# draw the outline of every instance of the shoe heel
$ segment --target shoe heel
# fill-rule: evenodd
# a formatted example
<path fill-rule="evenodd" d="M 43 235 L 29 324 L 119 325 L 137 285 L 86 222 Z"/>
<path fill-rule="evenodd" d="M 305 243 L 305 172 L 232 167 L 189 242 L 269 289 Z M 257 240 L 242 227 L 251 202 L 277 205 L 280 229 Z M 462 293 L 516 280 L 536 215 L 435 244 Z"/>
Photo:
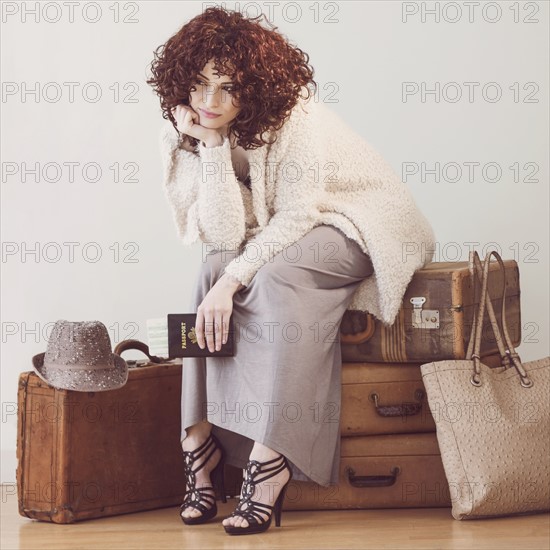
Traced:
<path fill-rule="evenodd" d="M 287 487 L 290 482 L 290 478 L 289 480 L 282 489 L 280 494 L 278 497 L 276 502 L 274 506 L 275 524 L 276 528 L 281 526 L 282 510 L 283 505 Z"/>
<path fill-rule="evenodd" d="M 225 455 L 222 448 L 222 455 L 218 464 L 212 472 L 212 481 L 214 486 L 217 490 L 221 497 L 222 502 L 225 503 L 227 502 L 226 491 L 225 493 L 224 473 Z"/>

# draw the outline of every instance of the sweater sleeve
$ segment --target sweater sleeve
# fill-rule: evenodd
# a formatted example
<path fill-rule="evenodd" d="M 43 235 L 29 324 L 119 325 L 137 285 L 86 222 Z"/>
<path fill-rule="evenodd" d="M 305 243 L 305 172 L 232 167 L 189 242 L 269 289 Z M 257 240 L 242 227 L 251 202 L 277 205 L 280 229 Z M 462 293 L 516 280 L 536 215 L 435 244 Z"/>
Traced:
<path fill-rule="evenodd" d="M 284 125 L 279 138 L 282 142 L 279 153 L 270 166 L 274 171 L 275 184 L 274 213 L 265 227 L 244 245 L 241 253 L 225 266 L 225 271 L 246 287 L 260 268 L 286 247 L 293 244 L 314 228 L 319 218 L 316 199 L 323 191 L 323 178 L 316 174 L 317 133 L 311 117 L 295 110 Z"/>
<path fill-rule="evenodd" d="M 199 156 L 178 147 L 178 135 L 169 120 L 160 132 L 160 146 L 163 168 L 164 189 L 172 210 L 178 233 L 184 244 L 189 245 L 199 241 L 214 245 L 215 248 L 231 250 L 238 247 L 245 238 L 245 210 L 240 187 L 232 166 L 230 144 L 226 136 L 221 146 L 209 148 L 199 144 Z"/>

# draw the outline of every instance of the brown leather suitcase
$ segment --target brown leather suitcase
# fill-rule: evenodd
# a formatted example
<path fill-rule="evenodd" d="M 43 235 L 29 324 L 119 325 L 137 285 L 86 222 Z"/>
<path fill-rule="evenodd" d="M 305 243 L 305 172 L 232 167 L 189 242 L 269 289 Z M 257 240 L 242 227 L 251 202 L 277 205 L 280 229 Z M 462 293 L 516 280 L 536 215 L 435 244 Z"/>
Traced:
<path fill-rule="evenodd" d="M 416 272 L 407 288 L 395 322 L 388 328 L 366 312 L 347 310 L 344 314 L 340 328 L 340 338 L 343 362 L 376 362 L 411 363 L 451 359 L 463 359 L 466 352 L 474 310 L 472 282 L 467 261 L 457 262 L 432 262 Z M 518 264 L 515 260 L 504 260 L 506 276 L 506 320 L 514 346 L 519 346 L 521 339 L 520 292 Z M 489 280 L 496 317 L 500 325 L 503 278 L 497 262 L 492 262 L 489 269 Z M 486 332 L 481 344 L 480 356 L 485 356 L 498 351 L 490 326 L 489 317 L 486 311 Z M 479 302 L 479 291 L 475 297 Z"/>
<path fill-rule="evenodd" d="M 436 432 L 436 426 L 428 405 L 427 396 L 423 382 L 420 367 L 423 363 L 342 363 L 342 390 L 340 424 L 340 431 L 342 437 L 365 435 L 390 434 L 426 432 Z M 484 364 L 491 367 L 498 367 L 502 364 L 499 353 L 483 357 Z"/>
<path fill-rule="evenodd" d="M 325 487 L 313 482 L 290 480 L 283 506 L 283 510 L 354 509 L 435 507 L 451 507 L 451 496 L 449 486 L 444 471 L 436 435 L 429 433 L 374 435 L 342 438 L 341 447 L 340 479 L 338 484 Z"/>
<path fill-rule="evenodd" d="M 129 360 L 128 382 L 120 389 L 98 392 L 82 392 L 56 389 L 43 381 L 32 371 L 20 373 L 18 395 L 17 482 L 19 513 L 29 518 L 57 523 L 71 523 L 75 521 L 179 505 L 183 502 L 185 490 L 184 463 L 180 440 L 181 361 L 159 362 Z M 242 470 L 225 465 L 225 487 L 227 495 L 239 494 L 242 478 Z M 122 342 L 113 350 L 118 354 L 134 346 L 121 347 Z"/>

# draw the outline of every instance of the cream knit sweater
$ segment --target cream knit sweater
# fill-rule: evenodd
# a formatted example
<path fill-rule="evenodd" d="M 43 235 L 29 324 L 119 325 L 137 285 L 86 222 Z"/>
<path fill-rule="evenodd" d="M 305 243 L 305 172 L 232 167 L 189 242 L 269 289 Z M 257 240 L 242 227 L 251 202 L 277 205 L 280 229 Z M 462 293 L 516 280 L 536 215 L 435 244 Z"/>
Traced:
<path fill-rule="evenodd" d="M 209 148 L 199 144 L 199 157 L 178 147 L 178 135 L 169 120 L 163 125 L 160 136 L 164 187 L 180 237 L 186 246 L 197 242 L 210 243 L 213 248 L 240 249 L 240 254 L 227 264 L 225 271 L 247 286 L 261 267 L 286 246 L 294 243 L 319 224 L 330 224 L 340 229 L 370 256 L 375 272 L 359 285 L 348 308 L 367 311 L 384 324 L 392 325 L 401 306 L 404 293 L 415 271 L 434 259 L 435 236 L 429 222 L 418 209 L 409 191 L 381 155 L 333 111 L 312 97 L 308 100 L 300 99 L 278 134 L 276 143 L 248 151 L 250 168 L 251 191 L 236 177 L 231 160 L 230 143 L 226 136 L 220 146 Z"/>

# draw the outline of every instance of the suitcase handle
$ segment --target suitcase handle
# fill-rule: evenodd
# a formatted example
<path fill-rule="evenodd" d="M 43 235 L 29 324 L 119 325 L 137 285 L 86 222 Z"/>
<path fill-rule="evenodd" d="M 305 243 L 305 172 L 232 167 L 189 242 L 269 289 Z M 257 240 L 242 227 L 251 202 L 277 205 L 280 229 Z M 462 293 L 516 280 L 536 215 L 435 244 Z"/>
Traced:
<path fill-rule="evenodd" d="M 138 340 L 134 339 L 128 339 L 120 342 L 116 345 L 113 351 L 114 355 L 121 355 L 124 351 L 133 349 L 140 351 L 146 355 L 151 363 L 162 363 L 166 361 L 165 359 L 155 356 L 151 356 L 148 345 Z"/>
<path fill-rule="evenodd" d="M 395 484 L 397 475 L 401 472 L 399 466 L 394 466 L 391 470 L 391 474 L 389 475 L 356 476 L 354 471 L 351 467 L 347 467 L 345 471 L 347 475 L 348 481 L 353 487 L 363 488 L 368 487 L 375 487 L 390 486 Z"/>
<path fill-rule="evenodd" d="M 340 330 L 340 342 L 344 344 L 361 344 L 369 340 L 373 335 L 375 331 L 375 323 L 374 319 L 372 315 L 366 312 L 362 312 L 366 317 L 367 324 L 366 328 L 362 331 L 354 333 L 343 334 Z"/>
<path fill-rule="evenodd" d="M 419 403 L 405 403 L 393 405 L 379 405 L 378 401 L 379 397 L 377 393 L 373 392 L 369 397 L 374 401 L 376 410 L 379 415 L 383 417 L 412 416 L 420 414 L 422 410 L 422 400 L 424 396 L 424 391 L 418 388 L 415 392 L 415 398 Z"/>

